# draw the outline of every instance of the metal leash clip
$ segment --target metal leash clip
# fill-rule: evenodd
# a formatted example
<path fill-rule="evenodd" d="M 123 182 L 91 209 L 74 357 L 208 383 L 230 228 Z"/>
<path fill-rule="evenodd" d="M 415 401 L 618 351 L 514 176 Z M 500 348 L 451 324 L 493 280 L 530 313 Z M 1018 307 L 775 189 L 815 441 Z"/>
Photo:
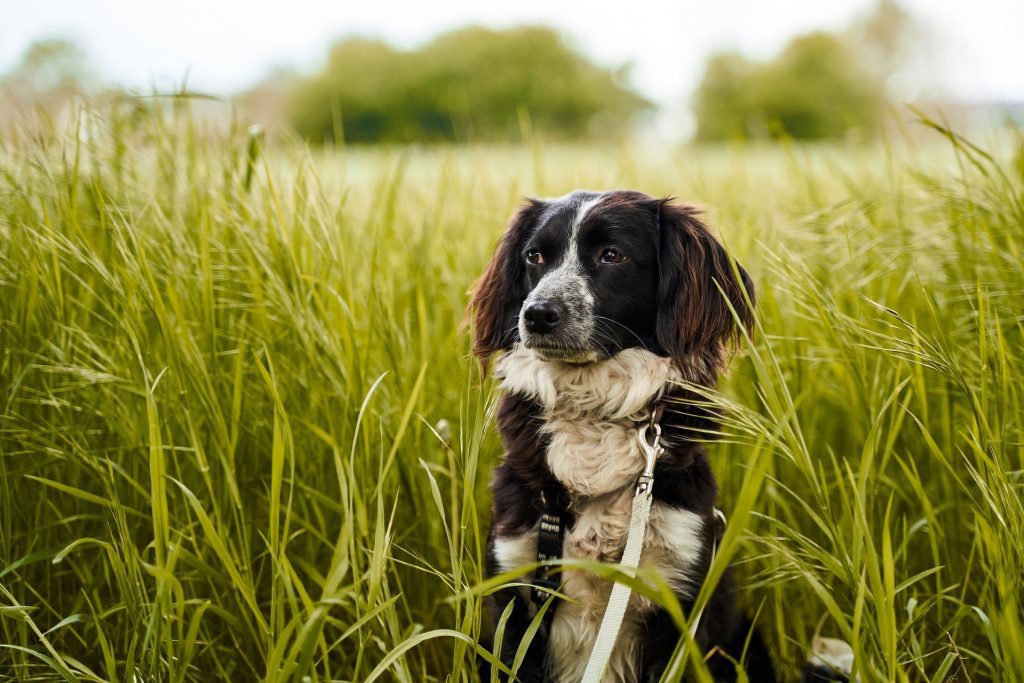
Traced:
<path fill-rule="evenodd" d="M 645 424 L 638 428 L 637 436 L 641 451 L 645 460 L 644 469 L 639 478 L 635 495 L 648 492 L 653 484 L 653 478 L 654 468 L 658 457 L 662 454 L 663 450 L 660 445 L 661 427 L 659 423 L 651 421 L 651 424 Z M 648 432 L 653 428 L 653 439 L 648 442 Z"/>

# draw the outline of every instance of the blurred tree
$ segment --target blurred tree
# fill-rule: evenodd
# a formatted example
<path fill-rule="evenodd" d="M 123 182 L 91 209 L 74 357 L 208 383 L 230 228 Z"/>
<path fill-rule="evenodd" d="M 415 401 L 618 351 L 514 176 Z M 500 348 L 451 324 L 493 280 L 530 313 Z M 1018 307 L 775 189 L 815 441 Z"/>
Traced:
<path fill-rule="evenodd" d="M 919 31 L 911 14 L 894 0 L 877 0 L 871 10 L 855 18 L 846 32 L 846 38 L 852 44 L 860 47 L 859 55 L 867 66 L 875 69 L 884 75 L 898 68 L 907 57 L 908 46 L 919 37 Z"/>
<path fill-rule="evenodd" d="M 789 136 L 802 139 L 836 138 L 855 130 L 869 131 L 878 125 L 885 102 L 884 86 L 874 72 L 862 65 L 843 39 L 829 33 L 815 32 L 794 38 L 777 58 L 767 63 L 756 63 L 733 53 L 719 54 L 710 59 L 696 97 L 697 138 L 703 140 L 746 140 L 754 138 Z"/>
<path fill-rule="evenodd" d="M 26 50 L 21 59 L 0 81 L 0 87 L 22 93 L 30 93 L 40 96 L 80 93 L 94 83 L 95 75 L 89 65 L 84 50 L 73 41 L 63 38 L 48 38 L 35 41 Z"/>
<path fill-rule="evenodd" d="M 933 98 L 943 92 L 942 68 L 937 66 L 943 59 L 940 39 L 930 32 L 927 25 L 920 22 L 895 0 L 877 0 L 871 9 L 854 18 L 842 37 L 856 50 L 859 61 L 882 86 L 888 98 L 893 101 L 909 101 L 924 94 Z"/>
<path fill-rule="evenodd" d="M 355 134 L 358 139 L 375 139 L 394 136 L 395 132 L 388 128 L 401 124 L 398 118 L 389 122 L 386 115 L 389 108 L 395 106 L 397 94 L 406 89 L 410 71 L 415 65 L 381 41 L 360 39 L 349 39 L 335 46 L 330 52 L 327 63 L 322 72 L 297 87 L 289 107 L 289 117 L 296 130 L 305 137 L 316 140 L 346 139 Z M 344 112 L 344 125 L 348 130 L 342 130 L 342 112 Z"/>
<path fill-rule="evenodd" d="M 697 138 L 704 140 L 726 140 L 741 141 L 751 137 L 751 128 L 757 119 L 764 118 L 751 86 L 757 82 L 758 65 L 734 52 L 714 54 L 708 61 L 702 81 L 697 93 L 695 112 L 698 121 Z"/>
<path fill-rule="evenodd" d="M 519 137 L 522 113 L 527 111 L 534 127 L 561 138 L 624 132 L 631 116 L 652 106 L 628 86 L 626 71 L 600 68 L 566 45 L 557 33 L 547 28 L 524 27 L 501 31 L 470 27 L 440 37 L 416 51 L 400 52 L 379 41 L 351 38 L 333 47 L 323 71 L 298 86 L 289 105 L 291 122 L 300 134 L 315 142 L 341 138 L 350 142 L 474 139 L 507 139 Z"/>
<path fill-rule="evenodd" d="M 16 121 L 53 120 L 70 115 L 71 104 L 75 97 L 91 93 L 98 87 L 98 79 L 88 60 L 84 51 L 77 43 L 65 38 L 48 38 L 35 41 L 26 50 L 19 61 L 7 73 L 0 76 L 0 126 Z"/>

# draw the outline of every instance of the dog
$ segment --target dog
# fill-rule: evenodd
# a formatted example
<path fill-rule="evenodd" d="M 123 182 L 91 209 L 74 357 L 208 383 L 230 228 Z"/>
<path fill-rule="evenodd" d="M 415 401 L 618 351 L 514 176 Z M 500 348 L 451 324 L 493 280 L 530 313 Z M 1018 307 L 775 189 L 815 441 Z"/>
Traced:
<path fill-rule="evenodd" d="M 632 498 L 644 465 L 637 429 L 646 424 L 659 429 L 663 451 L 654 468 L 653 501 L 639 566 L 657 570 L 688 613 L 707 573 L 722 526 L 716 513 L 717 486 L 703 444 L 717 428 L 716 414 L 698 399 L 691 386 L 714 388 L 736 342 L 754 327 L 754 287 L 746 271 L 732 260 L 692 206 L 630 190 L 604 192 L 576 191 L 556 199 L 528 199 L 515 213 L 474 289 L 467 315 L 473 325 L 473 350 L 485 367 L 492 367 L 504 393 L 495 415 L 505 452 L 491 479 L 492 511 L 487 547 L 487 573 L 492 576 L 555 557 L 619 563 L 630 524 Z M 523 585 L 503 587 L 490 597 L 493 627 L 504 620 L 499 659 L 510 668 L 538 610 L 554 588 L 569 599 L 552 599 L 518 669 L 518 681 L 576 683 L 583 678 L 613 584 L 588 571 L 565 571 L 552 580 L 543 570 L 534 573 L 534 591 Z M 727 572 L 701 616 L 694 636 L 716 681 L 736 681 L 739 661 L 751 681 L 775 681 L 775 671 L 764 643 L 737 605 Z M 668 664 L 681 634 L 664 608 L 634 592 L 605 672 L 604 681 L 658 681 Z"/>

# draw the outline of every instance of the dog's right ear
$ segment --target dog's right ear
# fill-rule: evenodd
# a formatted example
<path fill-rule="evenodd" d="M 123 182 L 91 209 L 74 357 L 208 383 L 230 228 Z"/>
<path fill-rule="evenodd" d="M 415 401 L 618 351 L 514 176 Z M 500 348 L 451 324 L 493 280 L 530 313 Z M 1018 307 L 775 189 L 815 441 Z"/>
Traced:
<path fill-rule="evenodd" d="M 545 205 L 542 201 L 530 198 L 514 214 L 490 261 L 472 289 L 472 298 L 466 314 L 466 319 L 473 322 L 473 351 L 485 366 L 492 353 L 511 347 L 518 338 L 518 316 L 526 294 L 526 281 L 525 262 L 520 253 L 531 230 Z"/>

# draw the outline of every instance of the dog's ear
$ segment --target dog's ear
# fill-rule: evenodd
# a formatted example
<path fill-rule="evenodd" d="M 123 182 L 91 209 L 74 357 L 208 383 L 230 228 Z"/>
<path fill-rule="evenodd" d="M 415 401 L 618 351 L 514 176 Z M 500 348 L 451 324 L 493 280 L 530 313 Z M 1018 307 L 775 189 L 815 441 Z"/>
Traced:
<path fill-rule="evenodd" d="M 471 301 L 465 317 L 473 322 L 473 351 L 485 366 L 491 354 L 509 347 L 516 341 L 518 334 L 518 316 L 523 302 L 527 294 L 525 264 L 520 252 L 544 206 L 541 200 L 529 199 L 514 214 L 491 259 L 484 271 L 473 287 Z"/>
<path fill-rule="evenodd" d="M 682 367 L 686 365 L 685 356 L 696 355 L 710 361 L 716 372 L 724 361 L 722 351 L 728 343 L 738 341 L 743 330 L 752 331 L 754 320 L 753 313 L 754 287 L 746 271 L 730 258 L 723 247 L 699 219 L 695 208 L 677 204 L 669 198 L 657 201 L 659 232 L 659 277 L 656 337 L 660 347 Z"/>

